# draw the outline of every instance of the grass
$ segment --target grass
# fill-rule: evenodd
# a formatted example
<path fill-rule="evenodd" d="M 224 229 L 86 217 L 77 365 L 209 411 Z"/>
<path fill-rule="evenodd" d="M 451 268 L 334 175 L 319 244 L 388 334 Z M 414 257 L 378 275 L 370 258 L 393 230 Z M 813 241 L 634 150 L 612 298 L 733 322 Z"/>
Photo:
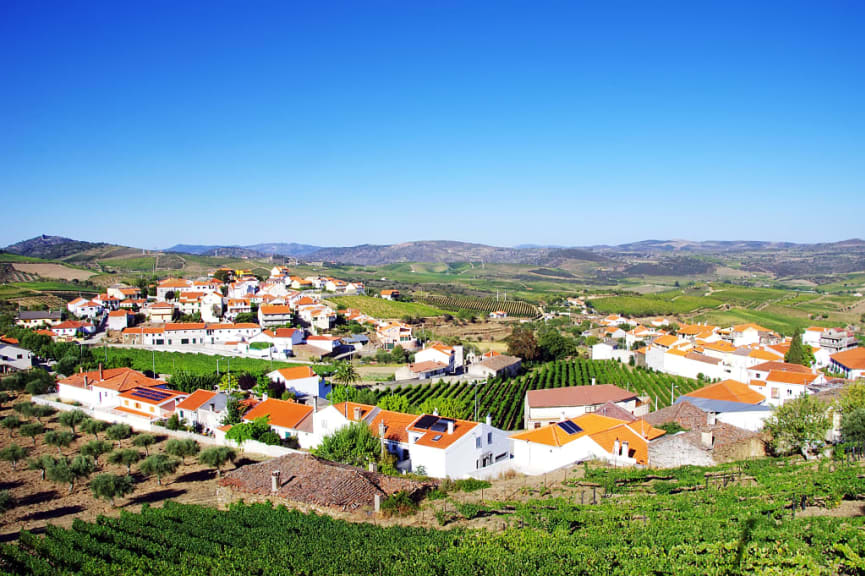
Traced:
<path fill-rule="evenodd" d="M 600 313 L 616 313 L 628 316 L 646 316 L 690 313 L 705 308 L 713 308 L 719 306 L 721 302 L 710 297 L 690 296 L 675 293 L 665 292 L 665 293 L 635 296 L 616 296 L 594 299 L 590 300 L 593 307 Z"/>
<path fill-rule="evenodd" d="M 60 281 L 35 281 L 33 282 L 28 282 L 12 283 L 11 285 L 24 289 L 28 289 L 40 291 L 53 291 L 76 292 L 98 293 L 98 288 L 91 286 Z"/>
<path fill-rule="evenodd" d="M 792 335 L 797 327 L 803 329 L 809 326 L 817 325 L 832 326 L 831 322 L 812 320 L 806 317 L 798 317 L 782 313 L 765 310 L 760 311 L 740 309 L 712 311 L 697 315 L 693 320 L 723 326 L 753 322 L 787 336 Z"/>
<path fill-rule="evenodd" d="M 390 301 L 368 296 L 344 296 L 332 299 L 336 303 L 343 304 L 347 307 L 358 310 L 363 313 L 379 319 L 397 319 L 407 315 L 423 317 L 438 316 L 445 314 L 443 310 L 424 304 L 409 302 Z"/>
<path fill-rule="evenodd" d="M 229 368 L 229 358 L 224 356 L 212 356 L 204 354 L 153 351 L 137 349 L 117 348 L 94 348 L 93 353 L 96 360 L 105 360 L 107 355 L 107 362 L 124 357 L 132 359 L 133 368 L 140 371 L 153 369 L 154 358 L 156 371 L 160 374 L 172 374 L 178 370 L 202 374 L 216 372 L 219 359 L 219 370 L 224 373 Z M 261 359 L 230 357 L 230 364 L 232 372 L 244 371 L 254 373 L 264 372 L 287 367 L 298 366 L 298 364 L 265 360 Z"/>
<path fill-rule="evenodd" d="M 0 263 L 47 263 L 52 261 L 39 258 L 26 256 L 4 252 L 0 252 Z"/>

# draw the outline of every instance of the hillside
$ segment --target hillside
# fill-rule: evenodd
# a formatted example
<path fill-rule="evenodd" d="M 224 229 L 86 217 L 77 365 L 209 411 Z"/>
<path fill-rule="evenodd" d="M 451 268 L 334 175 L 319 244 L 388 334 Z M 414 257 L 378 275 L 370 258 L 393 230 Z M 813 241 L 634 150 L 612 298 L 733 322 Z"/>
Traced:
<path fill-rule="evenodd" d="M 25 256 L 51 260 L 64 258 L 70 255 L 108 245 L 104 243 L 95 243 L 80 241 L 58 236 L 42 235 L 7 246 L 4 250 L 10 253 Z"/>

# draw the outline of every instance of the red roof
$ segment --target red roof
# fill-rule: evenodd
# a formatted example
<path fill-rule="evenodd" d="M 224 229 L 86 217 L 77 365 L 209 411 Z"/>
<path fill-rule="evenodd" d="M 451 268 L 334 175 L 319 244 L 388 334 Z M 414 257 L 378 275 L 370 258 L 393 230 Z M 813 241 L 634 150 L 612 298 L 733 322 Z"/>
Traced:
<path fill-rule="evenodd" d="M 293 380 L 314 377 L 318 376 L 310 366 L 298 366 L 296 367 L 282 368 L 277 371 L 284 380 Z"/>
<path fill-rule="evenodd" d="M 101 371 L 80 372 L 58 381 L 58 384 L 68 385 L 83 388 L 85 384 L 85 377 L 87 383 L 97 387 L 123 392 L 134 388 L 159 386 L 166 384 L 163 381 L 149 378 L 140 372 L 126 367 L 121 368 L 107 369 Z"/>
<path fill-rule="evenodd" d="M 619 402 L 637 398 L 637 394 L 633 393 L 611 384 L 601 384 L 593 386 L 580 386 L 527 391 L 528 403 L 531 407 L 549 407 L 586 406 L 604 404 L 608 402 Z"/>
<path fill-rule="evenodd" d="M 217 392 L 199 389 L 176 405 L 178 409 L 183 409 L 192 411 L 196 410 L 216 396 Z"/>
<path fill-rule="evenodd" d="M 850 370 L 865 370 L 865 348 L 861 347 L 857 347 L 852 349 L 834 354 L 831 357 L 832 360 Z"/>
<path fill-rule="evenodd" d="M 262 305 L 259 309 L 263 315 L 286 315 L 291 313 L 290 307 L 286 305 Z"/>

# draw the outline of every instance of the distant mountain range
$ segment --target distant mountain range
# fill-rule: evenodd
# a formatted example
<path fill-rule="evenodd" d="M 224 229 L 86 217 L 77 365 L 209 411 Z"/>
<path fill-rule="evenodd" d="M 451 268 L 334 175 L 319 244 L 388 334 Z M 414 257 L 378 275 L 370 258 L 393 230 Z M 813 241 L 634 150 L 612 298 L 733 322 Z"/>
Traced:
<path fill-rule="evenodd" d="M 451 241 L 417 241 L 386 245 L 367 244 L 348 247 L 326 247 L 296 243 L 264 243 L 242 246 L 188 245 L 179 243 L 164 252 L 209 256 L 263 258 L 274 256 L 293 257 L 306 261 L 322 261 L 361 265 L 381 265 L 404 262 L 476 262 L 526 264 L 571 270 L 589 263 L 595 268 L 649 275 L 668 275 L 681 271 L 687 274 L 698 274 L 710 271 L 716 266 L 704 256 L 715 255 L 723 259 L 734 254 L 741 260 L 739 264 L 745 270 L 772 272 L 781 275 L 842 272 L 865 270 L 865 241 L 858 238 L 835 243 L 801 244 L 787 242 L 733 241 L 648 240 L 614 246 L 606 245 L 565 248 L 553 246 L 521 245 L 517 247 L 500 247 L 481 244 Z M 43 235 L 5 247 L 5 252 L 47 259 L 81 260 L 106 254 L 135 255 L 139 250 L 102 243 L 85 242 L 61 237 Z"/>

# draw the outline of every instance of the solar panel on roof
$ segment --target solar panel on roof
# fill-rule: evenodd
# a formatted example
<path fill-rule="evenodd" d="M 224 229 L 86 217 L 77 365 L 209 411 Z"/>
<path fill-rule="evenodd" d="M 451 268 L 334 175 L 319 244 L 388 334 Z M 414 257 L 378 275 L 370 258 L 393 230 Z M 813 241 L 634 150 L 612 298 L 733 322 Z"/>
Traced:
<path fill-rule="evenodd" d="M 447 430 L 447 424 L 440 420 L 435 423 L 428 428 L 431 430 L 437 432 L 443 432 Z"/>
<path fill-rule="evenodd" d="M 172 396 L 171 394 L 161 390 L 143 388 L 139 388 L 130 392 L 130 396 L 147 400 L 156 401 L 161 401 Z"/>
<path fill-rule="evenodd" d="M 557 423 L 560 428 L 568 434 L 572 435 L 582 431 L 582 428 L 570 421 L 565 421 Z"/>
<path fill-rule="evenodd" d="M 438 417 L 433 415 L 423 415 L 414 425 L 414 427 L 420 429 L 429 429 L 438 419 Z"/>
<path fill-rule="evenodd" d="M 432 439 L 432 441 L 439 441 L 442 437 L 442 435 L 440 434 L 436 434 Z"/>

